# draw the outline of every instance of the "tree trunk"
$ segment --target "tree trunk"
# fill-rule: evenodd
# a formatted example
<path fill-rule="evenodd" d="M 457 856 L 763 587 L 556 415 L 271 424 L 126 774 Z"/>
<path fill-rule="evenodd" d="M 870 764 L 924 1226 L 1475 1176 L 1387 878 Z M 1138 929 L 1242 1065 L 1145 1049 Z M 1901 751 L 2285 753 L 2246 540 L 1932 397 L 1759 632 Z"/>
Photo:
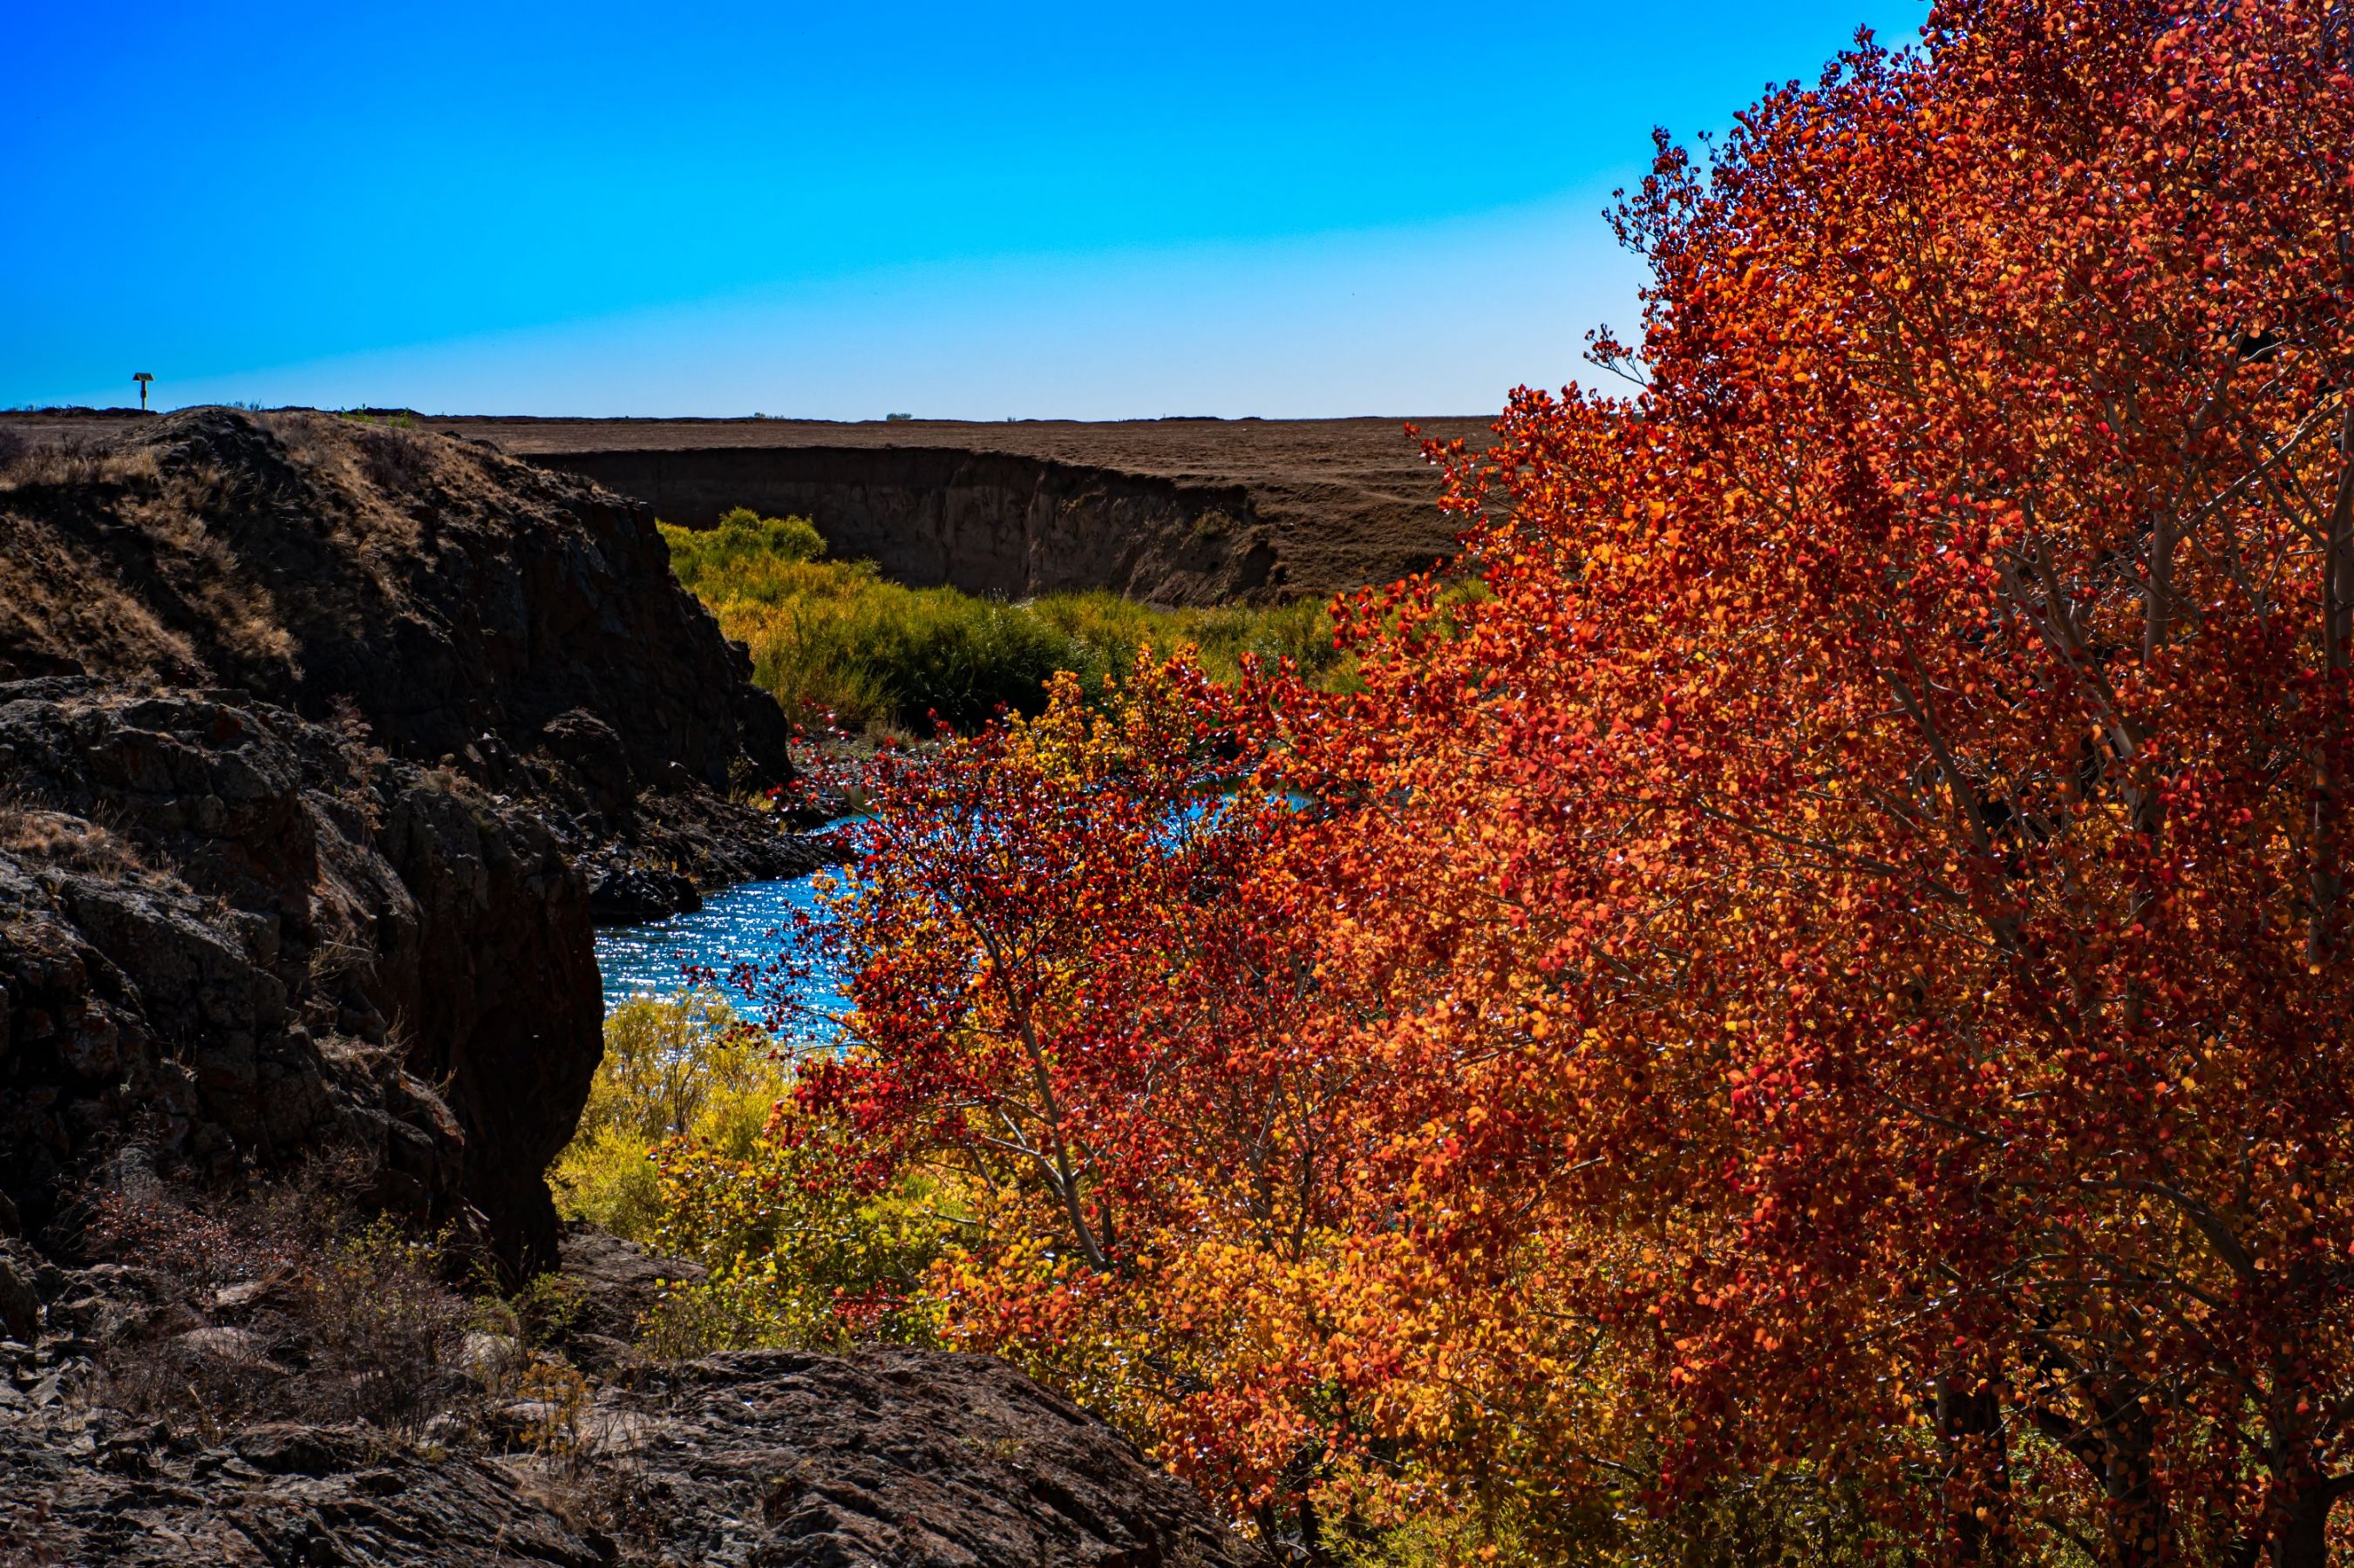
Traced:
<path fill-rule="evenodd" d="M 1999 1392 L 1991 1383 L 1966 1388 L 1967 1380 L 1941 1377 L 1937 1382 L 1935 1420 L 1941 1474 L 1941 1505 L 1946 1515 L 1949 1547 L 1955 1563 L 1997 1565 L 2008 1561 L 2009 1495 L 2006 1445 Z"/>
<path fill-rule="evenodd" d="M 2107 1501 L 2106 1530 L 2113 1568 L 2165 1568 L 2178 1562 L 2169 1512 L 2152 1484 L 2145 1422 L 2128 1419 L 2112 1426 L 2107 1435 L 2104 1485 Z"/>
<path fill-rule="evenodd" d="M 2090 1411 L 2084 1424 L 2072 1423 L 2062 1413 L 2046 1409 L 2036 1413 L 2041 1430 L 2083 1464 L 2101 1489 L 2105 1503 L 2102 1522 L 2107 1568 L 2170 1568 L 2179 1562 L 2169 1509 L 2153 1483 L 2149 1457 L 2152 1445 L 2152 1422 L 2135 1397 L 2113 1398 L 2096 1379 L 2080 1382 L 2078 1393 Z"/>
<path fill-rule="evenodd" d="M 2305 1496 L 2294 1499 L 2273 1519 L 2269 1558 L 2271 1568 L 2327 1568 L 2327 1524 L 2334 1495 L 2330 1488 L 2323 1487 L 2309 1489 Z"/>
<path fill-rule="evenodd" d="M 2262 1527 L 2265 1547 L 2264 1560 L 2271 1568 L 2328 1568 L 2327 1526 L 2334 1505 L 2354 1481 L 2323 1475 L 2311 1462 L 2311 1450 L 2299 1443 L 2294 1459 L 2282 1464 L 2276 1451 Z"/>

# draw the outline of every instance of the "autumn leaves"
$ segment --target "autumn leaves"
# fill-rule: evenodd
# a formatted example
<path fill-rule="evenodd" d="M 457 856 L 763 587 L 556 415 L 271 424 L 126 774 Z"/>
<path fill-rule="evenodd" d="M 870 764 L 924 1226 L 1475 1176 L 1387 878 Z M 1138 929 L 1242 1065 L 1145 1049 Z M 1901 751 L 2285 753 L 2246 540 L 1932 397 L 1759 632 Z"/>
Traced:
<path fill-rule="evenodd" d="M 1107 705 L 1055 704 L 893 776 L 834 935 L 857 968 L 855 1045 L 787 1111 L 855 1128 L 840 1169 L 884 1184 L 917 1167 L 965 1209 L 932 1283 L 950 1337 L 1022 1358 L 1123 1419 L 1164 1458 L 1304 1551 L 1412 1538 L 1426 1554 L 1671 1553 L 1783 1540 L 1991 1561 L 2323 1563 L 2333 1501 L 2354 1485 L 2354 1057 L 2347 792 L 2354 758 L 2354 41 L 2331 6 L 2283 0 L 2225 8 L 1990 1 L 1938 7 L 1924 57 L 1859 47 L 1817 86 L 1769 93 L 1702 170 L 1670 147 L 1619 219 L 1654 267 L 1635 397 L 1517 395 L 1489 455 L 1447 454 L 1483 603 L 1414 582 L 1334 607 L 1365 689 L 1335 696 L 1269 670 L 1226 687 L 1149 660 Z"/>

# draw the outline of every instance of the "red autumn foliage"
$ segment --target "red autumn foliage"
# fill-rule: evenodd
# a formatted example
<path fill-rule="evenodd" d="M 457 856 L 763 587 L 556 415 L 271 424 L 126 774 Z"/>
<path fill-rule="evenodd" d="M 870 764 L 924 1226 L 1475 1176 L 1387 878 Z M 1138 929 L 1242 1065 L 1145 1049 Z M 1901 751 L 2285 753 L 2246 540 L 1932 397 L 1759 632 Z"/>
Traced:
<path fill-rule="evenodd" d="M 1704 1510 L 1769 1477 L 1861 1502 L 1890 1539 L 1972 1562 L 2038 1560 L 2085 1541 L 2113 1563 L 2326 1561 L 2333 1503 L 2354 1486 L 2354 16 L 2317 0 L 2208 5 L 1984 0 L 1939 5 L 1918 53 L 1872 45 L 1753 107 L 1704 169 L 1669 144 L 1618 221 L 1654 269 L 1639 348 L 1598 344 L 1634 392 L 1517 395 L 1487 456 L 1447 452 L 1481 604 L 1412 584 L 1343 607 L 1366 689 L 1337 701 L 1273 675 L 1230 694 L 1163 672 L 1116 721 L 1156 741 L 1023 773 L 987 736 L 888 802 L 852 915 L 864 1044 L 811 1089 L 888 1164 L 953 1148 L 1028 1195 L 1026 1241 L 977 1245 L 951 1283 L 970 1336 L 1086 1381 L 1073 1342 L 1147 1368 L 1112 1390 L 1167 1455 L 1246 1507 L 1302 1496 L 1329 1510 L 1508 1501 L 1525 1540 L 1568 1538 L 1597 1514 Z M 1210 842 L 1168 834 L 1212 736 L 1242 737 L 1264 773 Z M 1253 1192 L 1282 1171 L 1288 1233 Z"/>

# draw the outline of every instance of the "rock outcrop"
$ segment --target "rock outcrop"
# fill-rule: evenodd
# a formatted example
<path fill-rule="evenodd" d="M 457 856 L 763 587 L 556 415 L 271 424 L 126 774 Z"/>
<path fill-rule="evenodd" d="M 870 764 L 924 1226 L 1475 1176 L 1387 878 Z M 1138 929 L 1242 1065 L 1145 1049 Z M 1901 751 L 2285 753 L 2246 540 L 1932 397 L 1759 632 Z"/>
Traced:
<path fill-rule="evenodd" d="M 680 1561 L 726 1564 L 1068 1564 L 1075 1568 L 1170 1568 L 1238 1563 L 1240 1552 L 1182 1483 L 1153 1468 L 1102 1423 L 995 1359 L 877 1348 L 838 1357 L 791 1352 L 739 1352 L 651 1369 L 635 1387 L 617 1390 L 599 1404 L 599 1417 L 648 1476 L 650 1498 L 674 1520 L 664 1544 Z"/>
<path fill-rule="evenodd" d="M 544 471 L 470 441 L 305 412 L 260 416 L 213 408 L 135 422 L 97 440 L 28 449 L 0 469 L 0 680 L 70 673 L 138 685 L 239 689 L 318 723 L 357 718 L 394 758 L 455 770 L 492 791 L 530 800 L 569 854 L 597 861 L 591 900 L 614 919 L 693 904 L 695 885 L 806 870 L 812 854 L 737 800 L 790 778 L 789 727 L 774 701 L 750 685 L 748 657 L 673 580 L 650 509 L 578 477 Z"/>
<path fill-rule="evenodd" d="M 216 1179 L 330 1146 L 362 1161 L 373 1201 L 431 1224 L 481 1222 L 493 1252 L 513 1270 L 555 1259 L 555 1215 L 539 1172 L 569 1135 L 600 1051 L 600 1004 L 584 883 L 535 813 L 454 775 L 392 758 L 356 734 L 333 730 L 237 693 L 131 690 L 84 677 L 0 684 L 0 1181 L 23 1224 L 38 1234 L 67 1185 L 120 1145 Z"/>
<path fill-rule="evenodd" d="M 287 1416 L 222 1423 L 123 1403 L 124 1348 L 140 1343 L 267 1404 L 266 1383 L 301 1378 L 289 1363 L 320 1352 L 242 1303 L 267 1283 L 217 1293 L 247 1327 L 204 1323 L 149 1269 L 37 1269 L 38 1322 L 28 1340 L 0 1342 L 0 1563 L 170 1565 L 196 1562 L 265 1564 L 705 1564 L 736 1568 L 1242 1568 L 1246 1550 L 1180 1481 L 1154 1467 L 1112 1429 L 998 1361 L 886 1348 L 850 1353 L 738 1352 L 574 1381 L 541 1351 L 537 1381 L 522 1380 L 487 1342 L 463 1372 L 440 1378 L 439 1412 L 414 1431 Z M 599 1260 L 584 1288 L 631 1278 L 652 1261 L 609 1239 L 577 1237 L 567 1252 Z M 571 1390 L 566 1408 L 552 1406 L 547 1390 Z"/>

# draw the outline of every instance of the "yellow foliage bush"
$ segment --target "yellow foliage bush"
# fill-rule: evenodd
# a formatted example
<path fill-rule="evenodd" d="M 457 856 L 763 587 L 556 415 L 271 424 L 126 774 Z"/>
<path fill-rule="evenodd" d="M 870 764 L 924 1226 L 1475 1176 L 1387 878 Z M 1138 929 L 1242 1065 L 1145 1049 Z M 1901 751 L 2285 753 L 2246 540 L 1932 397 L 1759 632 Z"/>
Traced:
<path fill-rule="evenodd" d="M 811 1143 L 764 1134 L 739 1158 L 709 1143 L 679 1139 L 658 1151 L 663 1223 L 656 1240 L 664 1251 L 698 1261 L 708 1272 L 704 1283 L 674 1292 L 656 1311 L 649 1328 L 649 1345 L 659 1353 L 684 1355 L 731 1348 L 832 1349 L 868 1340 L 925 1344 L 938 1341 L 941 1310 L 927 1282 L 960 1223 L 953 1193 L 921 1178 L 905 1178 L 875 1195 L 813 1180 L 825 1151 Z"/>
<path fill-rule="evenodd" d="M 716 992 L 703 989 L 672 998 L 637 997 L 613 1009 L 605 1022 L 605 1052 L 575 1137 L 549 1171 L 560 1213 L 704 1266 L 706 1280 L 673 1290 L 649 1324 L 649 1345 L 661 1353 L 689 1354 L 734 1346 L 822 1347 L 876 1338 L 921 1342 L 932 1339 L 933 1309 L 919 1299 L 918 1285 L 954 1225 L 938 1214 L 940 1193 L 928 1184 L 909 1180 L 876 1197 L 853 1197 L 810 1183 L 811 1150 L 768 1135 L 773 1107 L 792 1090 L 793 1066 L 765 1033 L 744 1024 Z"/>
<path fill-rule="evenodd" d="M 776 1100 L 789 1087 L 789 1068 L 773 1058 L 768 1035 L 741 1022 L 718 994 L 706 989 L 667 999 L 644 995 L 615 1007 L 605 1021 L 605 1051 L 575 1135 L 548 1172 L 560 1212 L 642 1244 L 652 1244 L 663 1224 L 663 1198 L 654 1153 L 660 1146 L 681 1138 L 737 1160 L 749 1155 Z"/>

